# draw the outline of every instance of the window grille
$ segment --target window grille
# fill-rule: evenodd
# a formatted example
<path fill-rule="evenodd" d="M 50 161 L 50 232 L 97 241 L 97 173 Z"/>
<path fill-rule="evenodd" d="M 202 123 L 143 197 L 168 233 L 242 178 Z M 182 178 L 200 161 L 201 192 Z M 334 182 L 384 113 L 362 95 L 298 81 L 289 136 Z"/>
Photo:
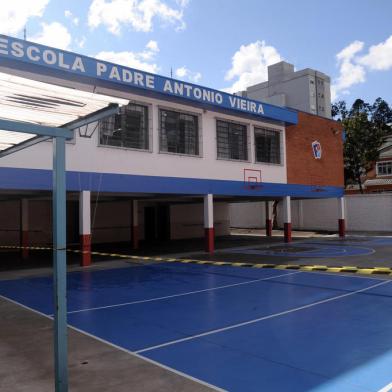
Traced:
<path fill-rule="evenodd" d="M 174 153 L 190 155 L 199 155 L 199 140 L 198 117 L 199 116 L 186 113 L 161 109 L 159 112 L 160 116 L 160 151 Z"/>
<path fill-rule="evenodd" d="M 127 148 L 149 150 L 148 110 L 147 106 L 135 104 L 129 104 L 120 108 L 120 112 L 118 115 L 114 115 L 100 121 L 100 144 Z"/>
<path fill-rule="evenodd" d="M 246 125 L 223 121 L 221 120 L 217 120 L 217 152 L 218 158 L 226 159 L 241 160 L 248 161 L 248 146 L 247 129 Z"/>
<path fill-rule="evenodd" d="M 281 162 L 280 132 L 268 129 L 259 128 L 255 128 L 254 135 L 255 133 L 255 150 L 256 162 L 271 163 L 280 164 Z"/>

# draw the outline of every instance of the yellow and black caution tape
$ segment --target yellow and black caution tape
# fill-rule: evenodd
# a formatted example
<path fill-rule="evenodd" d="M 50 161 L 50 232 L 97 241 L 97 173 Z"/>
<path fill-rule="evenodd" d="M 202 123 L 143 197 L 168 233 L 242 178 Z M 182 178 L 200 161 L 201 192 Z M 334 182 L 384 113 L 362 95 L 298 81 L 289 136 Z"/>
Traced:
<path fill-rule="evenodd" d="M 392 268 L 386 267 L 374 267 L 344 266 L 313 265 L 299 264 L 283 264 L 261 263 L 252 263 L 228 261 L 220 261 L 206 260 L 190 259 L 170 258 L 151 256 L 143 256 L 123 254 L 102 252 L 87 251 L 83 251 L 75 249 L 61 249 L 71 253 L 85 254 L 83 253 L 99 256 L 110 257 L 143 261 L 171 262 L 190 263 L 204 265 L 227 266 L 257 268 L 265 268 L 285 270 L 319 271 L 337 273 L 353 273 L 369 275 L 377 274 L 386 275 L 392 275 Z M 16 246 L 0 245 L 0 249 L 17 249 L 21 250 L 25 249 L 30 250 L 53 250 L 53 247 L 48 247 L 32 246 L 28 247 Z"/>

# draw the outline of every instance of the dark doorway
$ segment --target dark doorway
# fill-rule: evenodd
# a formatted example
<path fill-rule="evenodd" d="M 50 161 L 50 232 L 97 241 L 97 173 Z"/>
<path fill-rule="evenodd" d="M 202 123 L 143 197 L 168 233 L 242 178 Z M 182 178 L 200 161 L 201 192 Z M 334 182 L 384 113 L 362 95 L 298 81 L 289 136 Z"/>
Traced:
<path fill-rule="evenodd" d="M 156 208 L 154 207 L 145 207 L 144 210 L 144 230 L 145 240 L 148 241 L 152 241 L 156 239 L 157 232 L 156 227 Z"/>
<path fill-rule="evenodd" d="M 67 200 L 67 218 L 66 222 L 67 228 L 67 241 L 68 245 L 75 244 L 79 244 L 79 203 L 76 201 L 71 201 Z"/>
<path fill-rule="evenodd" d="M 168 205 L 158 205 L 157 210 L 157 223 L 158 221 L 157 234 L 158 240 L 169 240 L 170 238 L 170 206 Z"/>
<path fill-rule="evenodd" d="M 154 241 L 156 240 L 161 241 L 170 240 L 170 206 L 165 204 L 159 204 L 161 205 L 145 207 L 144 210 L 144 232 L 146 241 Z"/>

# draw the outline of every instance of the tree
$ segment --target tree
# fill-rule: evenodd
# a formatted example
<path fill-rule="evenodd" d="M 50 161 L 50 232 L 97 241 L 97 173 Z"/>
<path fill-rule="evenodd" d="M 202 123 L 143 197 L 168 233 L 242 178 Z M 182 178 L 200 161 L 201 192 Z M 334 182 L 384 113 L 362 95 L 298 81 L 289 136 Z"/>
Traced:
<path fill-rule="evenodd" d="M 353 104 L 350 110 L 348 110 L 345 101 L 340 101 L 333 105 L 332 110 L 332 115 L 342 122 L 345 133 L 344 152 L 345 182 L 348 184 L 353 182 L 358 184 L 361 193 L 363 193 L 362 180 L 363 176 L 370 170 L 379 156 L 379 152 L 380 148 L 388 136 L 392 134 L 392 109 L 387 102 L 378 97 L 372 106 L 358 98 Z"/>

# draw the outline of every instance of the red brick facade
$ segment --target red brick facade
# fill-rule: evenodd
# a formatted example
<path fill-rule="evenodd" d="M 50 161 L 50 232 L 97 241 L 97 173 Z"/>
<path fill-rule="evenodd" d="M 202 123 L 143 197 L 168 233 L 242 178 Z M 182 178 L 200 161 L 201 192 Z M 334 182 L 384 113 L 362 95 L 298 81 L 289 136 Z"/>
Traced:
<path fill-rule="evenodd" d="M 327 186 L 326 185 L 344 187 L 343 149 L 342 128 L 341 124 L 335 121 L 299 111 L 298 116 L 298 124 L 286 127 L 286 143 L 287 179 L 288 183 L 297 184 Z M 321 159 L 315 159 L 312 150 L 312 142 L 320 141 L 322 152 Z"/>

